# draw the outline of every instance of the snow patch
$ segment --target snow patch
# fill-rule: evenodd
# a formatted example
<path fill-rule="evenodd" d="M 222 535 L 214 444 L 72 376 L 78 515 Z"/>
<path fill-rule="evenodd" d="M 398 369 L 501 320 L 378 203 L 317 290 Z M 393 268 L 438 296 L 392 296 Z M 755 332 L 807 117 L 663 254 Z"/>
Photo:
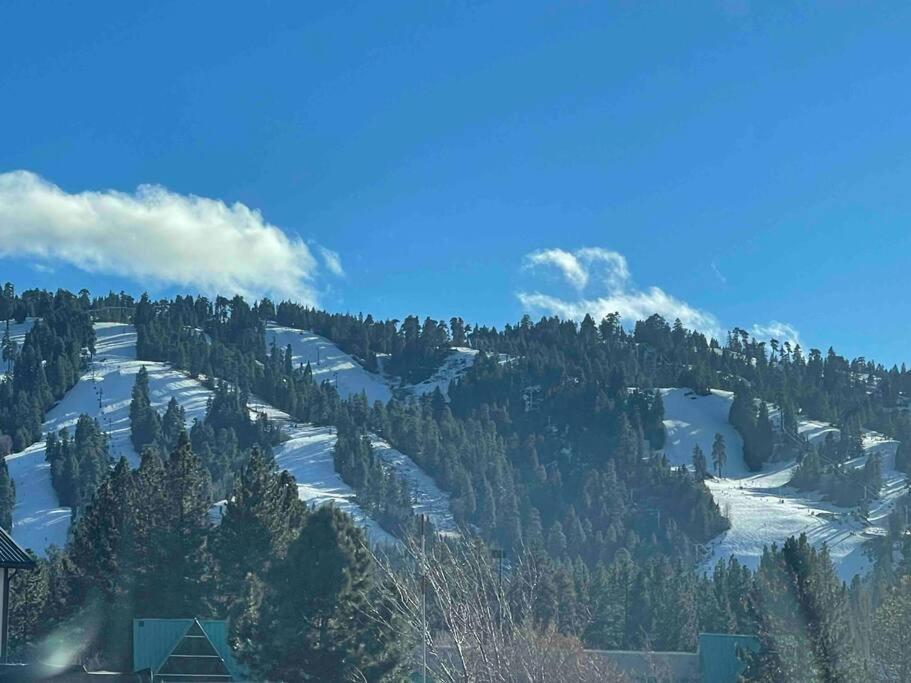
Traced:
<path fill-rule="evenodd" d="M 438 388 L 445 396 L 451 382 L 465 373 L 474 364 L 478 351 L 467 347 L 452 347 L 440 365 L 428 379 L 416 384 L 404 384 L 397 379 L 368 371 L 354 358 L 340 349 L 337 345 L 328 339 L 308 331 L 267 323 L 266 330 L 266 347 L 274 344 L 283 351 L 290 343 L 292 351 L 292 361 L 296 367 L 310 363 L 314 379 L 319 383 L 326 381 L 335 384 L 341 398 L 348 398 L 364 391 L 370 404 L 378 400 L 387 403 L 396 393 L 406 396 L 419 396 L 431 393 Z M 505 362 L 506 357 L 501 355 L 501 362 Z"/>
<path fill-rule="evenodd" d="M 287 440 L 274 449 L 276 463 L 293 474 L 297 480 L 300 498 L 313 507 L 331 502 L 351 515 L 367 532 L 372 542 L 388 544 L 394 542 L 393 538 L 365 513 L 356 501 L 356 493 L 335 470 L 333 456 L 337 436 L 334 428 L 295 423 L 288 414 L 266 403 L 251 401 L 250 409 L 253 413 L 264 414 L 281 426 Z M 416 463 L 375 435 L 370 438 L 376 453 L 398 476 L 406 481 L 413 497 L 414 514 L 425 514 L 438 531 L 455 534 L 457 528 L 450 506 L 450 499 Z"/>
<path fill-rule="evenodd" d="M 690 390 L 679 388 L 660 389 L 665 411 L 664 423 L 667 435 L 664 453 L 671 465 L 691 467 L 694 446 L 699 445 L 706 457 L 708 464 L 711 469 L 711 452 L 715 434 L 720 433 L 725 441 L 727 460 L 724 472 L 730 475 L 743 475 L 749 472 L 743 460 L 743 442 L 739 433 L 727 420 L 733 398 L 733 392 L 713 390 L 707 396 L 701 396 Z"/>
<path fill-rule="evenodd" d="M 884 486 L 879 497 L 870 503 L 870 514 L 864 522 L 851 509 L 838 507 L 821 499 L 818 494 L 797 491 L 787 485 L 796 466 L 794 461 L 767 464 L 761 472 L 751 473 L 743 462 L 742 439 L 727 421 L 733 393 L 715 390 L 703 397 L 684 389 L 660 389 L 664 401 L 667 438 L 665 454 L 671 464 L 691 467 L 692 449 L 697 442 L 710 460 L 711 443 L 716 432 L 724 436 L 727 448 L 728 462 L 724 478 L 709 479 L 705 483 L 732 526 L 708 545 L 704 569 L 709 572 L 718 560 L 733 556 L 752 569 L 757 569 L 764 547 L 774 543 L 781 544 L 787 537 L 805 533 L 814 547 L 827 543 L 839 576 L 847 581 L 857 574 L 869 571 L 871 563 L 864 550 L 865 541 L 885 533 L 889 515 L 898 497 L 906 491 L 907 476 L 894 468 L 898 442 L 870 430 L 863 437 L 864 457 L 856 460 L 859 467 L 874 451 L 881 457 Z M 822 442 L 829 433 L 839 434 L 838 429 L 827 423 L 804 419 L 798 421 L 798 433 L 813 444 Z M 769 411 L 773 422 L 779 417 L 776 411 Z"/>
<path fill-rule="evenodd" d="M 133 467 L 138 466 L 139 458 L 130 440 L 129 406 L 136 375 L 144 365 L 149 375 L 150 398 L 153 406 L 162 412 L 172 396 L 186 409 L 188 426 L 194 418 L 203 419 L 211 392 L 197 381 L 162 363 L 136 360 L 136 329 L 127 323 L 95 323 L 96 341 L 96 356 L 77 383 L 46 415 L 42 430 L 44 434 L 67 427 L 72 433 L 79 416 L 84 413 L 98 420 L 100 426 L 110 436 L 110 453 L 115 460 L 125 456 Z M 60 507 L 51 483 L 50 466 L 45 461 L 45 445 L 42 441 L 7 457 L 7 463 L 16 487 L 16 503 L 13 513 L 12 535 L 20 544 L 42 555 L 51 544 L 62 547 L 66 541 L 71 513 L 70 508 Z"/>
<path fill-rule="evenodd" d="M 370 404 L 376 401 L 388 402 L 392 396 L 391 386 L 386 379 L 365 369 L 353 358 L 327 339 L 308 331 L 268 323 L 266 329 L 266 347 L 276 344 L 283 351 L 290 343 L 295 367 L 310 363 L 314 380 L 318 383 L 328 381 L 334 384 L 343 399 L 364 391 Z"/>

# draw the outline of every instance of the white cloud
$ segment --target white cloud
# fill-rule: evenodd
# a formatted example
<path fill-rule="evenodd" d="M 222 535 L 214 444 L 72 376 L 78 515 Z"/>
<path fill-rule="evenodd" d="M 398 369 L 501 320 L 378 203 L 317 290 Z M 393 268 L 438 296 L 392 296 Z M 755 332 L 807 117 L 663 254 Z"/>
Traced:
<path fill-rule="evenodd" d="M 669 321 L 679 318 L 685 326 L 718 337 L 720 332 L 719 322 L 712 314 L 694 307 L 668 294 L 658 287 L 640 289 L 634 286 L 626 259 L 622 254 L 602 248 L 589 247 L 570 252 L 559 249 L 550 249 L 533 252 L 525 257 L 525 267 L 553 266 L 559 270 L 568 283 L 581 293 L 579 298 L 570 300 L 539 292 L 518 292 L 517 297 L 526 310 L 554 314 L 579 321 L 587 313 L 597 320 L 616 311 L 628 325 L 657 313 Z M 591 282 L 595 282 L 604 290 L 596 295 L 582 296 L 583 292 Z"/>
<path fill-rule="evenodd" d="M 539 250 L 526 255 L 526 267 L 531 268 L 544 265 L 550 265 L 560 270 L 565 279 L 578 289 L 584 288 L 588 280 L 588 272 L 574 255 L 563 250 L 556 249 Z"/>
<path fill-rule="evenodd" d="M 798 331 L 793 325 L 786 323 L 772 320 L 767 324 L 754 324 L 750 331 L 753 337 L 761 341 L 766 341 L 774 339 L 782 343 L 786 341 L 793 345 L 800 344 L 800 336 Z"/>
<path fill-rule="evenodd" d="M 525 268 L 533 268 L 544 266 L 551 266 L 557 268 L 568 282 L 579 291 L 583 290 L 589 283 L 593 265 L 601 265 L 599 273 L 610 288 L 623 287 L 630 277 L 626 259 L 621 254 L 606 249 L 594 247 L 586 247 L 571 253 L 558 248 L 539 250 L 526 255 L 525 260 Z"/>
<path fill-rule="evenodd" d="M 190 286 L 207 293 L 240 294 L 251 297 L 264 294 L 295 299 L 306 304 L 316 304 L 314 281 L 320 267 L 305 242 L 266 222 L 260 213 L 240 203 L 229 205 L 217 199 L 177 194 L 157 185 L 142 185 L 132 194 L 110 190 L 69 193 L 30 172 L 18 171 L 0 174 L 0 256 L 27 256 L 46 262 L 66 262 L 87 271 L 129 277 L 144 284 Z M 322 255 L 328 271 L 335 273 L 342 271 L 338 254 Z"/>
<path fill-rule="evenodd" d="M 345 274 L 344 270 L 342 266 L 341 259 L 337 252 L 322 246 L 318 246 L 318 250 L 323 261 L 327 269 L 334 275 L 338 277 L 343 277 Z"/>

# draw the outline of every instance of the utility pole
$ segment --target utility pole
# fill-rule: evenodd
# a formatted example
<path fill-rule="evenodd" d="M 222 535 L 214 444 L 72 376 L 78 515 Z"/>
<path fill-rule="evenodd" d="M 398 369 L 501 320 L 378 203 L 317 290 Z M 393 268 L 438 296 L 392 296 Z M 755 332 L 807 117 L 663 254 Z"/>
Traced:
<path fill-rule="evenodd" d="M 425 514 L 421 514 L 420 518 L 421 540 L 421 582 L 422 604 L 422 683 L 426 683 L 427 679 L 427 635 L 426 612 L 426 558 L 425 556 L 426 518 Z"/>

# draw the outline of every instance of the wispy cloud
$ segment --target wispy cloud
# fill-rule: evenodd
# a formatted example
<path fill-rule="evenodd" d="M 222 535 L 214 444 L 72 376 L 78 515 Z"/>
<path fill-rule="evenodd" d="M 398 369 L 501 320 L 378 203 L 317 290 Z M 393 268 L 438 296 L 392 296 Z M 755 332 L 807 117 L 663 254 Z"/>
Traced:
<path fill-rule="evenodd" d="M 46 265 L 54 261 L 68 263 L 89 272 L 125 276 L 144 284 L 187 286 L 207 292 L 253 296 L 264 294 L 295 299 L 306 304 L 316 304 L 315 281 L 322 269 L 304 241 L 265 221 L 261 213 L 240 203 L 227 204 L 221 200 L 174 193 L 158 185 L 142 185 L 132 194 L 110 190 L 69 193 L 29 171 L 18 171 L 0 174 L 0 255 L 36 258 Z M 337 275 L 342 272 L 339 256 L 328 249 L 321 253 L 326 270 Z"/>
<path fill-rule="evenodd" d="M 721 284 L 727 284 L 728 281 L 726 276 L 722 273 L 715 261 L 712 261 L 710 265 L 711 269 L 713 273 Z"/>
<path fill-rule="evenodd" d="M 526 255 L 525 260 L 525 267 L 531 269 L 543 266 L 555 267 L 571 285 L 581 291 L 589 284 L 592 267 L 598 265 L 602 266 L 600 273 L 609 287 L 621 287 L 630 277 L 625 258 L 618 253 L 603 248 L 587 247 L 571 253 L 558 248 L 539 250 Z"/>
<path fill-rule="evenodd" d="M 323 246 L 317 246 L 318 250 L 325 266 L 329 272 L 338 277 L 343 277 L 345 274 L 338 252 L 334 251 Z"/>
<path fill-rule="evenodd" d="M 754 324 L 750 331 L 753 337 L 761 341 L 766 341 L 774 339 L 780 342 L 789 342 L 793 345 L 800 344 L 800 336 L 798 330 L 791 324 L 773 320 L 766 324 Z"/>
<path fill-rule="evenodd" d="M 718 320 L 711 314 L 676 298 L 657 287 L 639 288 L 634 285 L 627 261 L 621 253 L 602 248 L 587 247 L 570 252 L 559 249 L 538 250 L 525 256 L 524 265 L 525 269 L 554 268 L 578 293 L 579 297 L 567 299 L 538 291 L 521 291 L 516 294 L 525 310 L 549 313 L 578 320 L 588 313 L 597 320 L 616 311 L 628 324 L 656 313 L 671 321 L 678 318 L 686 326 L 717 337 L 720 331 Z M 586 294 L 589 285 L 601 291 Z"/>

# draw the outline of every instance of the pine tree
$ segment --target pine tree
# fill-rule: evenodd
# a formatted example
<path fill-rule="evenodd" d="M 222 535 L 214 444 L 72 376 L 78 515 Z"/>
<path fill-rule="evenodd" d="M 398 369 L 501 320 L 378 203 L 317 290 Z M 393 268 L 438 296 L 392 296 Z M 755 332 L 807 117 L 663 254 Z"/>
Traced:
<path fill-rule="evenodd" d="M 161 520 L 157 526 L 149 529 L 150 543 L 145 561 L 150 573 L 145 577 L 148 583 L 144 588 L 144 597 L 151 616 L 170 617 L 182 617 L 208 614 L 211 583 L 208 542 L 209 530 L 208 512 L 210 507 L 208 474 L 191 448 L 188 435 L 184 431 L 179 438 L 177 448 L 171 453 L 163 479 L 163 495 L 153 515 Z"/>
<path fill-rule="evenodd" d="M 694 444 L 692 460 L 694 469 L 694 476 L 698 481 L 702 481 L 708 477 L 707 462 L 704 454 L 701 448 L 698 444 Z"/>
<path fill-rule="evenodd" d="M 263 679 L 336 681 L 352 679 L 377 681 L 395 677 L 403 662 L 403 652 L 400 633 L 366 617 L 372 594 L 372 564 L 363 533 L 348 516 L 331 506 L 324 506 L 309 516 L 300 533 L 289 545 L 286 557 L 274 565 L 265 580 L 251 582 L 245 612 L 233 628 L 234 637 L 239 643 L 239 656 Z"/>
<path fill-rule="evenodd" d="M 179 405 L 173 396 L 169 402 L 165 412 L 161 419 L 161 427 L 160 442 L 163 452 L 169 453 L 176 448 L 180 433 L 186 429 L 186 413 L 183 407 Z"/>
<path fill-rule="evenodd" d="M 129 463 L 122 457 L 115 468 L 99 487 L 91 502 L 79 517 L 66 553 L 72 568 L 73 607 L 94 603 L 100 604 L 98 630 L 93 634 L 95 646 L 105 651 L 108 661 L 122 665 L 128 661 L 130 621 L 133 617 L 133 590 L 137 557 L 133 512 L 136 500 L 135 486 Z"/>
<path fill-rule="evenodd" d="M 161 430 L 160 417 L 151 404 L 149 390 L 149 379 L 146 367 L 142 366 L 137 374 L 133 390 L 130 407 L 131 439 L 136 450 L 141 452 L 146 445 L 161 443 Z"/>
<path fill-rule="evenodd" d="M 0 457 L 0 526 L 8 532 L 12 530 L 12 513 L 15 506 L 15 499 L 16 495 L 15 484 L 10 476 L 7 464 L 5 457 Z"/>
<path fill-rule="evenodd" d="M 726 449 L 724 439 L 720 433 L 716 433 L 714 439 L 712 449 L 712 458 L 713 464 L 719 477 L 723 476 L 723 470 L 726 465 L 727 459 Z"/>
<path fill-rule="evenodd" d="M 760 651 L 749 657 L 745 680 L 766 682 L 791 681 L 850 683 L 863 680 L 863 673 L 847 617 L 847 589 L 836 575 L 827 549 L 815 550 L 804 535 L 797 539 L 789 537 L 780 550 L 774 545 L 764 551 L 751 596 L 751 603 L 757 619 Z"/>
<path fill-rule="evenodd" d="M 271 460 L 254 447 L 249 461 L 235 481 L 233 494 L 229 499 L 215 537 L 213 550 L 219 571 L 219 594 L 229 599 L 229 609 L 241 604 L 234 599 L 243 593 L 245 579 L 250 573 L 265 576 L 273 562 L 284 557 L 288 545 L 299 531 L 307 515 L 306 506 L 299 500 L 295 481 L 287 472 L 277 473 Z"/>
<path fill-rule="evenodd" d="M 911 630 L 911 577 L 904 576 L 888 594 L 876 611 L 873 627 L 874 636 L 872 643 L 874 672 L 877 676 L 877 680 L 898 683 L 904 683 L 911 680 L 911 649 L 908 645 L 908 635 Z"/>

